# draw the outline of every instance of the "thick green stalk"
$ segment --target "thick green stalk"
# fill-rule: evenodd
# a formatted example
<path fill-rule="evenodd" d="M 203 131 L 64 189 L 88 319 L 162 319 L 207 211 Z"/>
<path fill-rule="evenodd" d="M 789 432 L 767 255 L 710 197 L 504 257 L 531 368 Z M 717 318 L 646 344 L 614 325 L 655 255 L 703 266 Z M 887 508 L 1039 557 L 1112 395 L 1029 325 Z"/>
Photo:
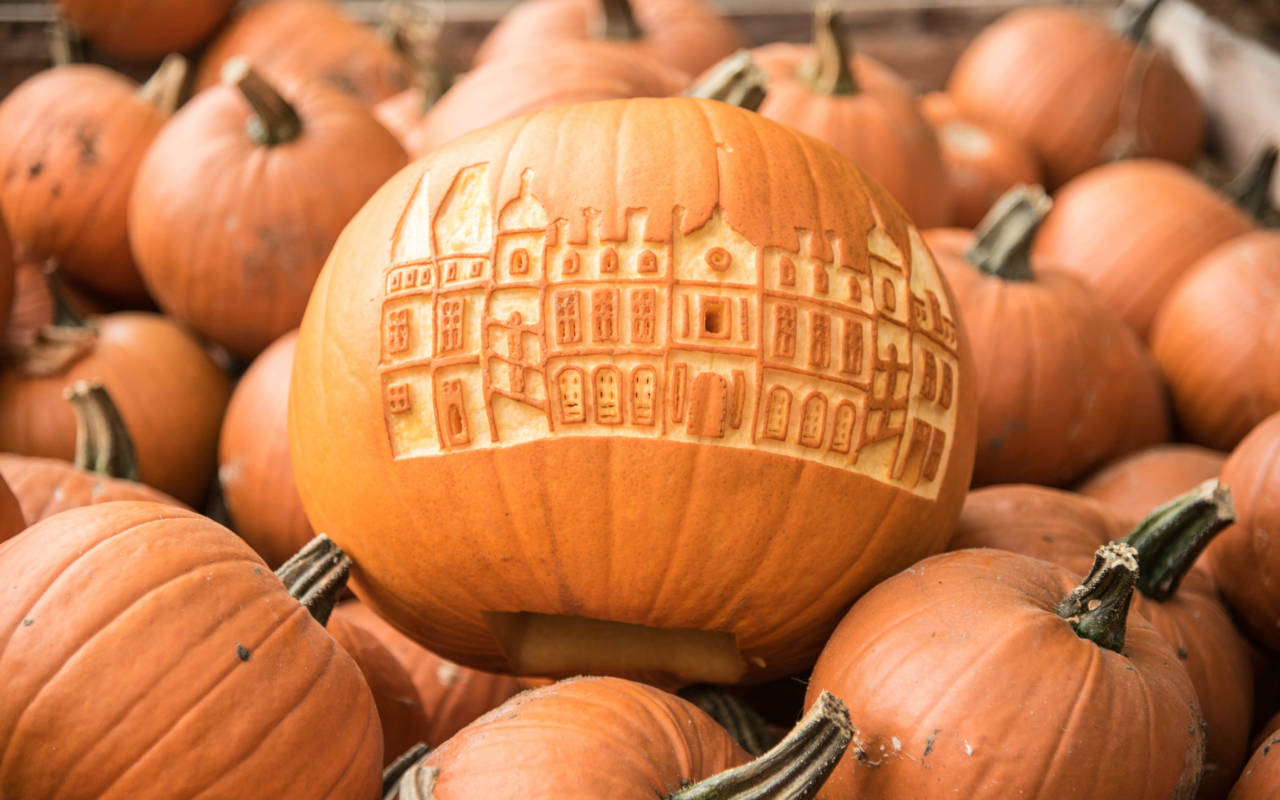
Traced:
<path fill-rule="evenodd" d="M 813 39 L 814 57 L 803 70 L 800 77 L 817 93 L 827 95 L 852 95 L 857 93 L 859 88 L 851 67 L 851 60 L 848 40 L 838 14 L 829 2 L 823 2 L 816 7 L 814 14 Z"/>
<path fill-rule="evenodd" d="M 77 420 L 74 464 L 77 468 L 110 477 L 136 481 L 140 479 L 134 443 L 115 404 L 101 382 L 80 380 L 64 389 L 63 395 L 71 404 Z"/>
<path fill-rule="evenodd" d="M 984 218 L 976 230 L 973 244 L 965 258 L 982 272 L 1009 281 L 1030 281 L 1034 279 L 1031 263 L 1031 251 L 1035 234 L 1052 206 L 1052 202 L 1041 186 L 1016 186 L 1001 197 Z"/>
<path fill-rule="evenodd" d="M 285 144 L 297 138 L 302 133 L 302 122 L 295 109 L 267 81 L 254 71 L 248 57 L 238 56 L 227 61 L 221 72 L 222 84 L 237 87 L 254 111 L 245 125 L 249 136 L 257 144 L 268 147 Z"/>
<path fill-rule="evenodd" d="M 698 684 L 678 690 L 679 696 L 699 707 L 730 733 L 736 742 L 751 755 L 759 756 L 777 743 L 763 717 L 737 695 L 718 687 L 705 684 Z"/>
<path fill-rule="evenodd" d="M 765 98 L 767 79 L 763 71 L 755 62 L 747 50 L 739 50 L 712 67 L 702 82 L 694 85 L 684 92 L 684 96 L 716 100 L 755 112 L 760 106 Z"/>
<path fill-rule="evenodd" d="M 410 773 L 429 754 L 430 749 L 426 744 L 419 742 L 398 757 L 390 764 L 385 767 L 382 774 L 382 794 L 383 800 L 401 800 L 410 800 L 409 796 L 401 793 L 401 784 L 406 775 Z M 410 787 L 414 780 L 410 779 Z"/>
<path fill-rule="evenodd" d="M 1211 479 L 1148 514 L 1123 541 L 1136 549 L 1139 568 L 1138 588 L 1145 597 L 1163 602 L 1172 596 L 1183 578 L 1214 535 L 1236 520 L 1230 491 L 1216 479 Z"/>
<path fill-rule="evenodd" d="M 1072 590 L 1056 609 L 1058 615 L 1067 620 L 1078 635 L 1104 648 L 1118 652 L 1123 650 L 1128 610 L 1138 576 L 1137 550 L 1123 542 L 1111 542 L 1098 549 L 1090 572 L 1081 585 Z"/>

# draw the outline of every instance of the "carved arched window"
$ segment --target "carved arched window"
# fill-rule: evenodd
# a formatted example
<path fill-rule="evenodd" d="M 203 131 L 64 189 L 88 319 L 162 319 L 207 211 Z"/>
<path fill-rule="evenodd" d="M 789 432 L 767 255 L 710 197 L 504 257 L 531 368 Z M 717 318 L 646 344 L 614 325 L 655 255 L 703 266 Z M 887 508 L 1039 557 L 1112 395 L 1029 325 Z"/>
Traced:
<path fill-rule="evenodd" d="M 892 312 L 896 309 L 896 289 L 892 280 L 888 278 L 884 278 L 881 283 L 883 300 L 882 306 L 884 310 Z"/>
<path fill-rule="evenodd" d="M 825 432 L 827 405 L 827 399 L 819 392 L 814 392 L 805 400 L 802 417 L 799 441 L 802 445 L 813 448 L 817 448 L 821 446 Z"/>
<path fill-rule="evenodd" d="M 570 251 L 565 253 L 561 260 L 562 272 L 567 275 L 577 274 L 580 269 L 580 257 L 577 251 Z"/>
<path fill-rule="evenodd" d="M 652 367 L 642 366 L 634 369 L 631 376 L 632 388 L 632 421 L 638 424 L 650 425 L 655 423 L 656 372 Z"/>
<path fill-rule="evenodd" d="M 600 273 L 613 273 L 618 271 L 618 256 L 616 250 L 610 246 L 602 251 L 600 259 Z"/>
<path fill-rule="evenodd" d="M 583 374 L 581 370 L 575 367 L 569 367 L 561 370 L 557 377 L 557 385 L 560 397 L 559 407 L 560 411 L 560 422 L 565 423 L 583 422 L 585 418 L 585 407 L 583 393 Z"/>
<path fill-rule="evenodd" d="M 856 419 L 856 413 L 853 405 L 847 401 L 841 403 L 836 410 L 830 449 L 837 452 L 848 453 L 851 447 Z"/>
<path fill-rule="evenodd" d="M 510 258 L 510 273 L 514 275 L 523 275 L 528 273 L 529 269 L 529 252 L 524 248 L 518 248 L 512 251 Z"/>
<path fill-rule="evenodd" d="M 789 390 L 780 386 L 775 386 L 769 393 L 766 409 L 764 437 L 779 440 L 785 440 L 789 423 L 789 419 L 792 396 Z"/>
<path fill-rule="evenodd" d="M 594 376 L 595 400 L 595 416 L 596 422 L 604 424 L 616 424 L 622 422 L 620 390 L 621 380 L 618 370 L 611 366 L 603 366 L 596 369 Z"/>
<path fill-rule="evenodd" d="M 651 251 L 646 249 L 639 254 L 637 266 L 638 273 L 654 273 L 658 271 L 658 265 L 656 255 Z"/>

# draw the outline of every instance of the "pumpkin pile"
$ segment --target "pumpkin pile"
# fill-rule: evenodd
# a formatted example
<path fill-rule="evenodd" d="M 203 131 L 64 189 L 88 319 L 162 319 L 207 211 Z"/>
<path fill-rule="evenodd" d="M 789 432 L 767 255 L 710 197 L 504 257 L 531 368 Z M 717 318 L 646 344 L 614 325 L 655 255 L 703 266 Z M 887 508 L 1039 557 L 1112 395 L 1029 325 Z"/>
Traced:
<path fill-rule="evenodd" d="M 91 53 L 154 72 L 142 86 L 100 63 L 58 63 L 0 98 L 0 798 L 64 798 L 779 798 L 1089 797 L 1093 800 L 1255 800 L 1280 791 L 1280 378 L 1280 237 L 1263 226 L 1277 150 L 1260 142 L 1258 162 L 1229 187 L 1211 187 L 1187 168 L 1203 154 L 1206 112 L 1174 62 L 1147 37 L 1160 0 L 1129 4 L 1118 20 L 1064 5 L 1012 10 L 968 43 L 945 86 L 919 87 L 857 49 L 866 36 L 825 3 L 813 10 L 810 41 L 752 41 L 704 0 L 523 0 L 493 27 L 468 66 L 420 5 L 390 3 L 377 31 L 329 0 L 93 4 L 60 0 L 58 12 Z"/>

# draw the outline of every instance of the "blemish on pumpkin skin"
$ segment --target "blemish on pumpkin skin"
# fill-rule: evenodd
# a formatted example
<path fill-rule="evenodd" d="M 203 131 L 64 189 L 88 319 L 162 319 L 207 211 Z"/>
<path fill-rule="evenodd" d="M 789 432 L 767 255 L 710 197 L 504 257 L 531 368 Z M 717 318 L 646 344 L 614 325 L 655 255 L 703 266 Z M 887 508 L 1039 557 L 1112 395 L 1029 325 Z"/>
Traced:
<path fill-rule="evenodd" d="M 31 618 L 25 618 L 21 624 L 25 627 L 29 627 L 34 624 L 35 619 Z"/>
<path fill-rule="evenodd" d="M 1177 647 L 1177 655 L 1180 660 L 1188 660 L 1188 652 L 1182 647 Z"/>
<path fill-rule="evenodd" d="M 937 736 L 941 729 L 933 729 L 929 736 L 927 738 L 923 756 L 928 756 L 932 751 Z"/>
<path fill-rule="evenodd" d="M 43 172 L 44 166 L 43 161 L 37 161 L 30 165 L 28 169 L 28 177 L 33 179 L 38 177 Z"/>
<path fill-rule="evenodd" d="M 236 645 L 236 654 L 240 661 L 246 662 L 250 659 L 251 653 L 249 649 L 238 643 Z"/>
<path fill-rule="evenodd" d="M 75 136 L 79 149 L 78 161 L 80 165 L 85 167 L 96 166 L 99 162 L 96 149 L 97 131 L 90 129 L 86 126 L 82 126 L 77 129 Z"/>

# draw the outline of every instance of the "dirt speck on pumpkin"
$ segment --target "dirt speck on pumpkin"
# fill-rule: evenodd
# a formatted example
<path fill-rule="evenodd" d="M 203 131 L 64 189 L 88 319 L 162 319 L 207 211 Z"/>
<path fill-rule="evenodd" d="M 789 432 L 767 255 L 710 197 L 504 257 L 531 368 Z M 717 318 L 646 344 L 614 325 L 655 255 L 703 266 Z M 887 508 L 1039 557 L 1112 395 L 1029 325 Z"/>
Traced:
<path fill-rule="evenodd" d="M 938 734 L 939 734 L 940 729 L 933 729 L 928 737 L 927 737 L 924 750 L 922 756 L 927 756 L 931 753 Z"/>
<path fill-rule="evenodd" d="M 33 625 L 35 620 L 32 617 L 23 619 L 21 624 L 25 627 L 29 627 L 29 626 Z"/>
<path fill-rule="evenodd" d="M 249 649 L 238 643 L 236 645 L 236 655 L 242 662 L 246 662 L 250 659 L 251 653 Z"/>

